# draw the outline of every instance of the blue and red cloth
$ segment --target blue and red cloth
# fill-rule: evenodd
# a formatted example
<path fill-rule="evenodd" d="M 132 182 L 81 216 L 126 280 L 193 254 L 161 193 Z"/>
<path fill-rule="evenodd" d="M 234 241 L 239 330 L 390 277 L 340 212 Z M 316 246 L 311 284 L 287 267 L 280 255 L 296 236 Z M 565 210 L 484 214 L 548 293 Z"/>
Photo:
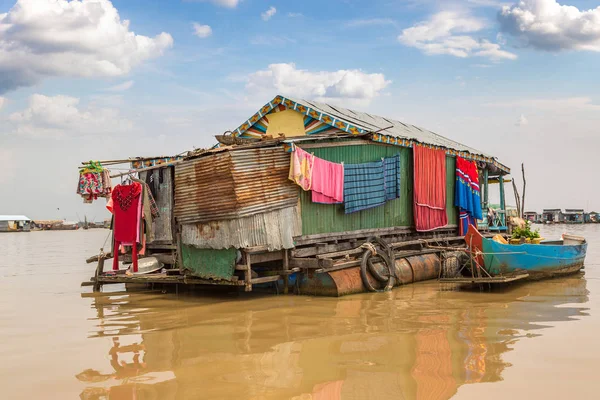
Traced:
<path fill-rule="evenodd" d="M 469 225 L 477 226 L 476 220 L 483 219 L 481 204 L 481 197 L 477 167 L 474 161 L 469 161 L 457 156 L 456 159 L 456 176 L 455 199 L 455 206 L 459 207 L 460 213 L 460 230 L 462 235 L 466 234 Z"/>

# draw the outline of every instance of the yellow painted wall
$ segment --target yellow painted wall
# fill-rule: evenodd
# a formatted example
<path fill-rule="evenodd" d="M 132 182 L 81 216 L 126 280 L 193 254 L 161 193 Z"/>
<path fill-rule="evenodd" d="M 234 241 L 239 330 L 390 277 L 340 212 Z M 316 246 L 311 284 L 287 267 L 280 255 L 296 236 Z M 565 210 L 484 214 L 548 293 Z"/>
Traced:
<path fill-rule="evenodd" d="M 286 137 L 299 136 L 305 136 L 304 119 L 303 114 L 293 110 L 285 110 L 279 112 L 268 114 L 269 125 L 268 125 L 266 133 L 274 138 L 278 137 L 278 133 L 284 133 Z"/>

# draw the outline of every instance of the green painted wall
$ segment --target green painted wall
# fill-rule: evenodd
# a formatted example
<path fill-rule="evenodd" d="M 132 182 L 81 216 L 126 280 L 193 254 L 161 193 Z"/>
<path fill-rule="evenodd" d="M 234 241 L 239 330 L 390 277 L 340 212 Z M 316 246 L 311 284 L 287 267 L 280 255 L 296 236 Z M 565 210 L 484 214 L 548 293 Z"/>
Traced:
<path fill-rule="evenodd" d="M 399 226 L 413 226 L 413 192 L 412 149 L 386 145 L 371 144 L 367 145 L 357 145 L 306 149 L 316 156 L 332 162 L 358 163 L 375 161 L 384 157 L 389 157 L 399 154 L 401 162 L 401 198 L 388 202 L 383 206 L 350 214 L 345 214 L 343 205 L 327 205 L 312 203 L 310 192 L 301 191 L 302 230 L 304 235 L 334 232 L 338 232 Z M 455 159 L 447 156 L 447 174 L 448 178 L 447 197 L 449 224 L 456 224 L 456 210 L 453 205 L 455 177 Z"/>
<path fill-rule="evenodd" d="M 448 225 L 458 225 L 458 211 L 454 204 L 455 193 L 456 175 L 456 160 L 454 157 L 450 157 L 446 156 L 446 168 L 447 182 L 446 191 L 447 203 L 447 207 Z"/>
<path fill-rule="evenodd" d="M 184 268 L 192 272 L 196 276 L 207 279 L 223 279 L 230 280 L 234 272 L 237 250 L 233 248 L 229 249 L 202 249 L 187 245 L 182 245 L 182 259 Z"/>

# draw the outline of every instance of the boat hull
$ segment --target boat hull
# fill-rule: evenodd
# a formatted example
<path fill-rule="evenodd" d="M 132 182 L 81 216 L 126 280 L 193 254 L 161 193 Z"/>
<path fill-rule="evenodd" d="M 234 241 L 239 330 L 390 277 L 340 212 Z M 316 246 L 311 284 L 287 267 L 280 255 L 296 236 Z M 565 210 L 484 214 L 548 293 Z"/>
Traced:
<path fill-rule="evenodd" d="M 481 242 L 473 237 L 474 246 L 479 247 L 483 253 L 479 258 L 488 272 L 493 276 L 498 276 L 516 273 L 525 272 L 533 279 L 539 279 L 578 272 L 584 267 L 585 258 L 587 250 L 587 242 L 575 245 L 566 245 L 561 242 L 552 242 L 552 244 L 529 244 L 511 245 L 503 244 L 487 238 L 481 238 Z"/>

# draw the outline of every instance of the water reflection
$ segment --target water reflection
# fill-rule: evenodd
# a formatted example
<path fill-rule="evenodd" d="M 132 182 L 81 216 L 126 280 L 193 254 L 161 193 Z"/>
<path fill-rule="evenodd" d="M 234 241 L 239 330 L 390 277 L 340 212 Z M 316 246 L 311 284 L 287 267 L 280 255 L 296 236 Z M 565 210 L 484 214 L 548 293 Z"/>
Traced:
<path fill-rule="evenodd" d="M 383 295 L 362 295 L 339 299 L 318 299 L 306 297 L 222 297 L 176 296 L 150 292 L 121 292 L 88 294 L 97 315 L 89 338 L 112 337 L 112 346 L 108 350 L 107 373 L 88 369 L 76 376 L 88 386 L 81 394 L 82 399 L 194 399 L 198 398 L 305 399 L 446 399 L 452 397 L 461 385 L 502 380 L 502 372 L 511 365 L 501 359 L 515 341 L 540 334 L 555 321 L 563 321 L 587 315 L 587 309 L 576 305 L 588 302 L 585 279 L 580 275 L 560 279 L 511 286 L 503 290 L 491 292 L 466 292 L 441 289 L 437 283 L 410 285 Z"/>

